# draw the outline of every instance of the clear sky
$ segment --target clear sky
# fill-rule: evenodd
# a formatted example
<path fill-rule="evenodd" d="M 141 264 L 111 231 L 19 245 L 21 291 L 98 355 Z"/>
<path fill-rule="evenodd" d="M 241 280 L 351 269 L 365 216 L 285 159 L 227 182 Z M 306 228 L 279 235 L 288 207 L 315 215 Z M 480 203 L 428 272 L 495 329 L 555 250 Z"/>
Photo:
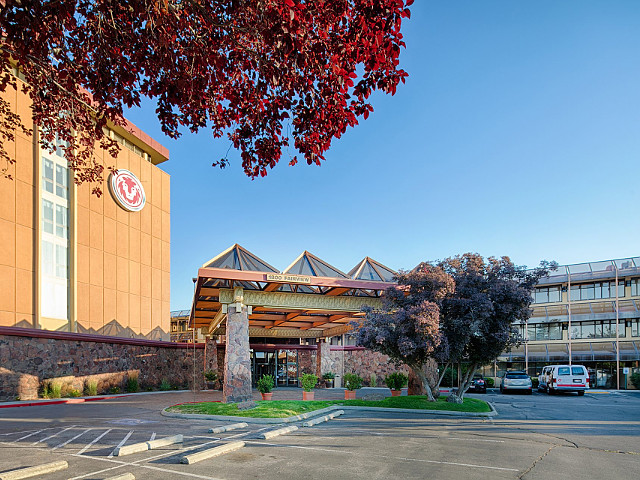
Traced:
<path fill-rule="evenodd" d="M 210 164 L 226 154 L 230 143 L 225 139 L 213 140 L 208 130 L 173 141 L 161 135 L 152 104 L 127 113 L 127 117 L 170 149 L 170 160 L 161 166 L 171 175 L 171 309 L 190 308 L 197 267 L 236 242 L 282 271 L 305 249 L 346 272 L 367 255 L 392 268 L 411 268 L 420 262 L 472 251 L 485 255 L 508 255 L 516 264 L 534 266 L 543 258 L 564 264 L 640 255 L 639 189 L 640 155 L 640 5 L 637 0 L 623 1 L 476 1 L 417 1 L 412 8 L 412 18 L 402 26 L 407 46 L 399 60 L 410 76 L 394 97 L 380 94 L 373 97 L 374 114 L 334 143 L 323 166 L 288 166 L 286 159 L 265 178 L 252 181 L 244 176 L 236 151 L 229 151 L 231 166 L 221 171 Z"/>

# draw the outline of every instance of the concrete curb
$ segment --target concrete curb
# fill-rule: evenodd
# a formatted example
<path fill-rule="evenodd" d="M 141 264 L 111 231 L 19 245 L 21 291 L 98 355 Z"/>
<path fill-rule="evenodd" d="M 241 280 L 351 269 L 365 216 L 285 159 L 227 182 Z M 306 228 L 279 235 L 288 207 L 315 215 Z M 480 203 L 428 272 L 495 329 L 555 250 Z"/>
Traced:
<path fill-rule="evenodd" d="M 129 473 L 126 473 L 111 477 L 110 477 L 104 480 L 135 480 L 135 476 L 133 474 Z"/>
<path fill-rule="evenodd" d="M 185 464 L 192 464 L 200 461 L 227 453 L 241 448 L 245 446 L 245 442 L 241 441 L 237 441 L 205 450 L 194 454 L 186 455 L 181 458 L 180 463 Z"/>
<path fill-rule="evenodd" d="M 176 412 L 170 412 L 166 411 L 168 407 L 162 410 L 161 413 L 164 416 L 175 418 L 223 421 L 236 421 L 241 420 L 246 423 L 263 424 L 274 424 L 291 423 L 296 422 L 334 411 L 343 407 L 330 406 L 325 408 L 286 418 L 257 418 L 237 416 L 210 415 L 196 414 L 184 414 Z"/>
<path fill-rule="evenodd" d="M 31 467 L 22 468 L 15 470 L 0 473 L 0 480 L 19 480 L 29 478 L 38 475 L 55 472 L 61 470 L 67 469 L 68 465 L 67 461 L 59 461 Z"/>
<path fill-rule="evenodd" d="M 344 410 L 338 410 L 331 413 L 329 414 L 324 416 L 315 418 L 306 422 L 304 422 L 303 427 L 309 427 L 322 423 L 326 422 L 334 418 L 343 414 L 344 414 Z"/>
<path fill-rule="evenodd" d="M 238 423 L 220 427 L 212 428 L 208 429 L 208 433 L 221 433 L 237 429 L 244 428 L 248 427 L 248 424 L 245 422 L 241 422 L 243 423 Z"/>
<path fill-rule="evenodd" d="M 313 417 L 317 417 L 338 410 L 346 410 L 396 413 L 408 413 L 428 415 L 434 415 L 464 417 L 491 417 L 499 415 L 492 403 L 486 401 L 491 410 L 488 412 L 464 412 L 441 410 L 404 409 L 398 408 L 354 406 L 349 406 L 337 405 L 299 415 L 286 418 L 256 418 L 237 416 L 225 416 L 194 414 L 185 414 L 174 412 L 167 412 L 165 407 L 160 413 L 166 417 L 189 419 L 223 421 L 234 421 L 241 420 L 246 423 L 263 424 L 293 423 Z"/>
<path fill-rule="evenodd" d="M 122 398 L 132 396 L 156 394 L 179 393 L 188 393 L 192 390 L 170 390 L 168 391 L 164 391 L 142 392 L 119 394 L 84 397 L 66 398 L 62 399 L 48 400 L 47 399 L 26 401 L 6 402 L 0 403 L 0 409 L 5 408 L 27 407 L 34 406 L 56 405 L 63 404 L 75 404 L 87 402 L 104 400 Z"/>
<path fill-rule="evenodd" d="M 265 439 L 269 439 L 292 432 L 298 430 L 298 426 L 293 425 L 291 426 L 290 426 L 266 432 L 260 435 L 260 438 Z"/>

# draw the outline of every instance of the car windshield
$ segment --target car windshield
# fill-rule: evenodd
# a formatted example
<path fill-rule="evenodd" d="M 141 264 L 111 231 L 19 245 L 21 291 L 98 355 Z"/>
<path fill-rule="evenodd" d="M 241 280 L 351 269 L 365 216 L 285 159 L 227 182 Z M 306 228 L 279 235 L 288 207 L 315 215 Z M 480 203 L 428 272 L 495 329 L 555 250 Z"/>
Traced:
<path fill-rule="evenodd" d="M 524 374 L 507 373 L 506 376 L 506 378 L 513 379 L 527 379 L 529 378 L 528 375 Z"/>

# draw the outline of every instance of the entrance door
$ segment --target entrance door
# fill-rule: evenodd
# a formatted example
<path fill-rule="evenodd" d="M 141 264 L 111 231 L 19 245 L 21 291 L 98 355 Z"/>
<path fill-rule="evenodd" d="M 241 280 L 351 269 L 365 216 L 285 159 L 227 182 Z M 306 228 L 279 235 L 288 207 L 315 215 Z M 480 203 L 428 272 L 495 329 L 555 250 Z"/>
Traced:
<path fill-rule="evenodd" d="M 264 352 L 251 350 L 252 366 L 252 384 L 255 388 L 257 384 L 257 380 L 264 375 L 271 375 L 275 377 L 275 367 L 276 363 L 275 361 L 276 357 L 275 352 Z"/>
<path fill-rule="evenodd" d="M 277 367 L 277 376 L 276 383 L 280 386 L 298 386 L 298 350 L 278 350 Z"/>

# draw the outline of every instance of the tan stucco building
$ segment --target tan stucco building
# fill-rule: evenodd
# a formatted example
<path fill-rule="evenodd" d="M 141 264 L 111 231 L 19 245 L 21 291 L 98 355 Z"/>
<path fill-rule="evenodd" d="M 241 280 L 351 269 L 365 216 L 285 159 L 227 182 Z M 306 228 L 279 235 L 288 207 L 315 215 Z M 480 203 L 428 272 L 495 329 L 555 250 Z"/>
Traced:
<path fill-rule="evenodd" d="M 169 340 L 170 307 L 170 176 L 156 166 L 168 159 L 168 150 L 130 123 L 126 128 L 112 126 L 109 133 L 122 145 L 117 160 L 100 148 L 95 149 L 97 162 L 132 172 L 141 182 L 147 201 L 141 211 L 127 211 L 117 203 L 107 184 L 109 174 L 106 168 L 100 197 L 91 193 L 91 185 L 76 186 L 60 152 L 50 153 L 41 149 L 34 136 L 29 137 L 17 132 L 15 142 L 5 145 L 16 162 L 7 171 L 14 179 L 0 178 L 0 326 L 8 326 L 164 340 Z M 3 94 L 28 127 L 32 127 L 29 97 L 10 88 Z"/>

